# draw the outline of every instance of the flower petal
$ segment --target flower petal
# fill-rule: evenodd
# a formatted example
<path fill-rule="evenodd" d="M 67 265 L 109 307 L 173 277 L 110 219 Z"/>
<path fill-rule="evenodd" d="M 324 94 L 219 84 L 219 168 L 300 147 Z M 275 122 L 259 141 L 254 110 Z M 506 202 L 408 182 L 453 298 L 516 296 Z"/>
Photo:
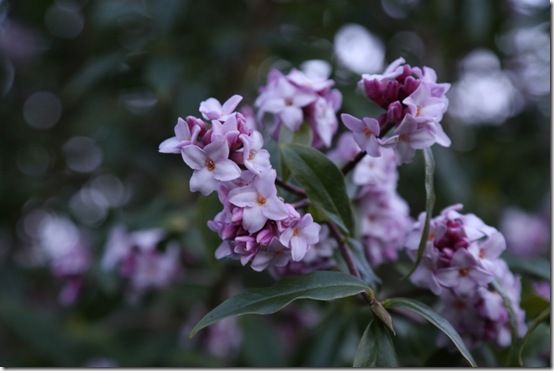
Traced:
<path fill-rule="evenodd" d="M 190 167 L 195 170 L 199 170 L 205 167 L 206 157 L 204 150 L 195 145 L 190 145 L 183 148 L 181 152 L 182 157 L 185 163 Z"/>
<path fill-rule="evenodd" d="M 245 208 L 243 212 L 243 217 L 242 224 L 245 229 L 250 233 L 254 233 L 262 229 L 268 219 L 263 215 L 262 208 L 256 205 L 254 206 Z"/>
<path fill-rule="evenodd" d="M 205 168 L 195 171 L 192 176 L 189 183 L 190 189 L 193 192 L 200 191 L 204 196 L 208 195 L 212 192 L 217 189 L 217 181 L 213 178 L 213 174 Z"/>
<path fill-rule="evenodd" d="M 231 160 L 222 160 L 217 162 L 213 171 L 215 179 L 221 181 L 230 181 L 239 178 L 241 174 L 241 170 L 237 164 Z"/>
<path fill-rule="evenodd" d="M 181 143 L 178 139 L 177 137 L 172 137 L 163 141 L 159 146 L 159 152 L 162 153 L 174 153 L 176 154 L 181 152 Z"/>

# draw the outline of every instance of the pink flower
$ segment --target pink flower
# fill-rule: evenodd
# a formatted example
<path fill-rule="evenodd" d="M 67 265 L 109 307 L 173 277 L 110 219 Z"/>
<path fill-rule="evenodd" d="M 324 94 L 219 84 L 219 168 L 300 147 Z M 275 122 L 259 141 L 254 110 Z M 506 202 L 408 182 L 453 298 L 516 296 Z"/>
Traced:
<path fill-rule="evenodd" d="M 470 294 L 479 286 L 484 286 L 491 282 L 493 278 L 492 272 L 486 270 L 470 252 L 465 249 L 459 249 L 454 254 L 450 262 L 450 266 L 438 269 L 436 273 L 437 280 L 442 286 L 451 288 L 459 295 L 466 295 Z"/>
<path fill-rule="evenodd" d="M 332 160 L 339 165 L 343 165 L 348 162 L 354 159 L 361 150 L 359 146 L 355 140 L 351 132 L 343 132 L 340 136 L 334 149 L 327 153 L 327 156 Z"/>
<path fill-rule="evenodd" d="M 258 175 L 262 172 L 271 169 L 270 156 L 268 151 L 263 148 L 263 139 L 261 133 L 255 131 L 249 136 L 242 134 L 239 138 L 243 144 L 243 162 L 247 169 Z"/>
<path fill-rule="evenodd" d="M 352 179 L 354 184 L 359 186 L 363 186 L 367 189 L 373 189 L 377 188 L 381 189 L 385 188 L 392 189 L 396 187 L 398 176 L 397 171 L 398 161 L 398 157 L 394 151 L 388 148 L 382 148 L 380 157 L 373 157 L 366 155 L 356 166 L 354 170 Z"/>
<path fill-rule="evenodd" d="M 341 118 L 345 126 L 352 131 L 355 140 L 362 150 L 365 150 L 371 157 L 380 157 L 380 144 L 378 138 L 380 131 L 380 129 L 378 121 L 372 118 L 367 117 L 360 119 L 348 114 L 342 114 Z"/>
<path fill-rule="evenodd" d="M 419 86 L 411 95 L 404 99 L 402 103 L 407 106 L 410 114 L 418 120 L 427 121 L 440 122 L 448 106 L 448 100 L 445 96 L 437 97 L 432 95 L 431 86 L 425 83 L 421 83 Z"/>
<path fill-rule="evenodd" d="M 319 241 L 319 234 L 321 226 L 314 222 L 312 216 L 309 214 L 305 214 L 297 223 L 283 231 L 280 237 L 280 242 L 291 249 L 292 259 L 294 261 L 299 261 L 303 259 L 310 247 Z"/>
<path fill-rule="evenodd" d="M 190 181 L 190 188 L 192 192 L 199 191 L 204 195 L 209 195 L 212 191 L 216 190 L 219 182 L 231 181 L 240 177 L 241 171 L 237 164 L 229 159 L 229 148 L 227 142 L 223 140 L 218 140 L 206 145 L 203 149 L 194 145 L 185 147 L 182 152 L 182 156 L 186 164 L 194 170 L 193 174 Z"/>
<path fill-rule="evenodd" d="M 210 98 L 202 102 L 201 103 L 199 109 L 205 119 L 210 120 L 219 120 L 224 121 L 234 112 L 236 108 L 243 98 L 239 95 L 234 95 L 226 101 L 223 105 L 215 98 Z"/>
<path fill-rule="evenodd" d="M 299 88 L 294 86 L 286 77 L 274 69 L 270 74 L 269 82 L 261 94 L 257 99 L 255 104 L 259 109 L 259 115 L 266 112 L 274 114 L 290 129 L 294 131 L 298 130 L 304 119 L 302 108 L 308 105 L 316 100 L 317 96 L 313 93 L 309 91 L 304 91 Z"/>
<path fill-rule="evenodd" d="M 162 142 L 159 147 L 159 152 L 164 153 L 180 153 L 185 146 L 195 143 L 200 133 L 206 131 L 205 124 L 202 120 L 189 116 L 186 121 L 179 117 L 174 129 L 175 136 L 167 139 Z"/>
<path fill-rule="evenodd" d="M 251 185 L 246 186 L 233 189 L 229 194 L 229 200 L 233 205 L 244 208 L 242 225 L 250 234 L 259 231 L 265 224 L 268 219 L 277 221 L 287 218 L 288 214 L 284 203 L 277 196 L 277 191 L 275 185 L 276 173 L 274 169 L 263 173 L 254 179 Z"/>
<path fill-rule="evenodd" d="M 420 121 L 410 114 L 407 114 L 394 132 L 393 135 L 382 141 L 382 145 L 386 147 L 394 147 L 399 156 L 402 163 L 410 162 L 413 158 L 416 150 L 427 148 L 436 143 L 446 147 L 450 146 L 450 140 L 446 135 L 440 125 L 432 121 Z"/>

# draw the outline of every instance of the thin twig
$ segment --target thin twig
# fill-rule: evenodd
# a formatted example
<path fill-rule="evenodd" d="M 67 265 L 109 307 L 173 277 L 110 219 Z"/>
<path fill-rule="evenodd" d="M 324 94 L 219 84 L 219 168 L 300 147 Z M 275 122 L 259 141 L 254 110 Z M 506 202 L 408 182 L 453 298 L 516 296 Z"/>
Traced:
<path fill-rule="evenodd" d="M 295 209 L 300 209 L 308 207 L 310 203 L 308 199 L 306 198 L 303 199 L 291 204 Z"/>
<path fill-rule="evenodd" d="M 276 180 L 276 184 L 282 188 L 292 193 L 299 195 L 303 197 L 307 197 L 307 195 L 305 191 L 301 188 L 296 186 L 289 183 L 288 183 L 279 177 L 277 177 Z"/>
<path fill-rule="evenodd" d="M 337 240 L 340 252 L 346 264 L 351 275 L 360 278 L 359 272 L 355 265 L 354 261 L 349 249 L 345 242 L 345 239 L 342 234 L 334 223 L 330 222 L 327 224 L 333 237 Z M 360 293 L 365 301 L 372 305 L 375 301 L 375 298 L 370 298 L 367 292 Z"/>
<path fill-rule="evenodd" d="M 341 171 L 344 175 L 348 174 L 366 155 L 366 151 L 362 151 L 356 155 L 356 157 L 344 165 Z"/>
<path fill-rule="evenodd" d="M 343 174 L 344 175 L 348 174 L 365 156 L 368 153 L 365 151 L 361 151 L 363 152 L 358 153 L 354 159 L 345 164 L 341 170 Z M 385 124 L 381 130 L 381 132 L 379 136 L 379 139 L 383 138 L 395 125 L 394 121 L 389 123 Z"/>

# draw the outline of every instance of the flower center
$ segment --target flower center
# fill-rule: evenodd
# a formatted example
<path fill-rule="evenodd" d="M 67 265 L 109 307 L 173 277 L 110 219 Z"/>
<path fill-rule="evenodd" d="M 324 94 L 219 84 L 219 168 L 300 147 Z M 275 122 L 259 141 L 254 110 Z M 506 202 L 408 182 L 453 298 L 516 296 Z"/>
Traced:
<path fill-rule="evenodd" d="M 422 107 L 418 105 L 416 107 L 416 116 L 419 116 L 421 112 Z"/>
<path fill-rule="evenodd" d="M 293 229 L 293 235 L 295 236 L 299 236 L 301 232 L 299 228 L 297 227 Z"/>
<path fill-rule="evenodd" d="M 484 250 L 482 248 L 479 252 L 479 257 L 481 258 L 485 258 L 486 255 Z"/>
<path fill-rule="evenodd" d="M 364 127 L 363 132 L 366 137 L 370 137 L 373 133 L 368 127 Z"/>
<path fill-rule="evenodd" d="M 264 205 L 266 202 L 267 201 L 265 197 L 259 194 L 258 193 L 257 199 L 258 200 L 256 200 L 259 205 Z"/>
<path fill-rule="evenodd" d="M 209 171 L 213 171 L 214 170 L 216 166 L 214 161 L 210 159 L 207 159 L 205 163 L 206 166 Z"/>
<path fill-rule="evenodd" d="M 291 97 L 287 97 L 283 100 L 285 100 L 285 105 L 288 106 L 292 106 L 293 104 L 293 98 Z"/>
<path fill-rule="evenodd" d="M 253 160 L 256 154 L 256 151 L 252 150 L 251 150 L 248 157 L 248 160 L 251 161 Z"/>
<path fill-rule="evenodd" d="M 468 275 L 469 273 L 469 269 L 467 268 L 460 268 L 459 271 L 460 276 L 464 277 Z"/>

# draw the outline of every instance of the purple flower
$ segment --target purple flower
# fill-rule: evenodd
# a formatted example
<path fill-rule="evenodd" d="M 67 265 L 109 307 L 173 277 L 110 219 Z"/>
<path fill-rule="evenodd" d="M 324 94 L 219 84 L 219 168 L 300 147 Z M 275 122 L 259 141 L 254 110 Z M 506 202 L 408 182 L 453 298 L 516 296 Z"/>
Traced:
<path fill-rule="evenodd" d="M 496 264 L 497 260 L 506 248 L 506 244 L 505 240 L 503 236 L 500 232 L 493 232 L 483 243 L 473 243 L 468 247 L 468 251 L 483 265 L 483 267 L 489 271 L 494 271 L 494 267 Z"/>
<path fill-rule="evenodd" d="M 262 271 L 270 266 L 275 267 L 284 267 L 290 260 L 290 251 L 281 244 L 278 240 L 274 240 L 271 244 L 258 252 L 252 260 L 250 264 L 252 269 L 258 272 Z"/>
<path fill-rule="evenodd" d="M 449 267 L 439 268 L 436 273 L 437 280 L 444 287 L 452 288 L 454 292 L 461 296 L 470 294 L 475 290 L 477 286 L 482 286 L 486 285 L 492 281 L 493 277 L 491 272 L 486 270 L 472 254 L 465 249 L 459 249 L 453 254 Z"/>
<path fill-rule="evenodd" d="M 139 292 L 151 288 L 163 288 L 172 283 L 180 269 L 178 257 L 179 253 L 179 248 L 175 243 L 171 243 L 163 253 L 156 251 L 148 251 L 140 253 L 135 256 L 133 274 L 130 276 L 133 289 Z"/>
<path fill-rule="evenodd" d="M 367 97 L 386 111 L 376 118 L 379 124 L 380 130 L 376 137 L 381 137 L 382 141 L 377 143 L 393 148 L 399 153 L 401 162 L 410 162 L 416 150 L 426 148 L 436 143 L 446 147 L 450 145 L 450 140 L 443 130 L 440 122 L 448 106 L 448 99 L 445 94 L 449 88 L 449 84 L 440 84 L 436 82 L 436 73 L 428 67 L 421 68 L 408 66 L 403 59 L 398 59 L 385 70 L 383 75 L 362 75 L 359 85 L 365 92 Z M 375 143 L 369 148 L 375 152 Z M 373 128 L 372 133 L 377 132 Z"/>
<path fill-rule="evenodd" d="M 274 118 L 273 132 L 277 139 L 282 123 L 293 131 L 298 131 L 303 123 L 309 124 L 313 134 L 313 140 L 312 145 L 316 147 L 331 145 L 332 139 L 338 127 L 336 114 L 342 102 L 342 96 L 338 90 L 330 88 L 335 84 L 324 75 L 313 73 L 308 74 L 298 70 L 294 69 L 286 76 L 274 69 L 269 73 L 267 85 L 261 88 L 260 93 L 255 104 L 258 109 L 258 117 L 262 117 L 267 113 L 271 114 Z"/>
<path fill-rule="evenodd" d="M 384 188 L 365 191 L 360 199 L 356 202 L 360 224 L 360 232 L 365 250 L 366 256 L 373 266 L 377 266 L 383 263 L 395 261 L 398 259 L 398 252 L 403 248 L 407 235 L 412 225 L 412 221 L 409 215 L 409 209 L 407 203 L 398 195 L 394 189 L 390 189 Z"/>
<path fill-rule="evenodd" d="M 201 103 L 199 109 L 205 119 L 210 120 L 217 120 L 224 121 L 234 112 L 236 108 L 243 98 L 239 95 L 234 95 L 226 101 L 223 105 L 215 98 L 210 98 L 202 102 Z"/>
<path fill-rule="evenodd" d="M 355 185 L 362 186 L 367 190 L 374 189 L 384 189 L 382 188 L 392 189 L 396 187 L 398 176 L 397 172 L 398 158 L 394 151 L 388 148 L 382 148 L 380 157 L 365 156 L 356 166 L 354 170 L 352 180 Z"/>
<path fill-rule="evenodd" d="M 258 175 L 267 170 L 271 169 L 270 156 L 268 151 L 263 148 L 263 140 L 262 136 L 258 131 L 254 131 L 250 136 L 242 135 L 239 137 L 243 144 L 243 162 L 247 169 Z"/>
<path fill-rule="evenodd" d="M 314 222 L 312 216 L 309 214 L 305 214 L 297 223 L 283 231 L 280 237 L 280 242 L 291 249 L 292 261 L 299 261 L 303 259 L 310 247 L 319 241 L 319 234 L 321 226 Z"/>
<path fill-rule="evenodd" d="M 277 116 L 283 124 L 284 124 L 290 129 L 294 131 L 298 130 L 304 119 L 302 108 L 308 105 L 316 100 L 317 95 L 309 91 L 304 91 L 293 85 L 286 77 L 276 70 L 270 72 L 268 85 L 262 90 L 262 94 L 258 97 L 255 104 L 259 109 L 259 114 L 271 113 Z"/>
<path fill-rule="evenodd" d="M 277 221 L 287 218 L 288 213 L 284 203 L 278 197 L 275 185 L 276 173 L 274 169 L 263 173 L 255 178 L 251 185 L 246 186 L 233 189 L 229 194 L 229 200 L 233 205 L 244 208 L 243 215 L 243 226 L 250 234 L 259 231 L 265 224 L 268 219 Z"/>
<path fill-rule="evenodd" d="M 185 146 L 196 143 L 199 134 L 205 131 L 205 124 L 202 120 L 189 116 L 186 121 L 179 117 L 174 129 L 175 136 L 167 139 L 162 142 L 159 147 L 159 152 L 164 153 L 180 153 Z"/>
<path fill-rule="evenodd" d="M 318 98 L 310 107 L 312 108 L 308 110 L 309 116 L 309 121 L 314 133 L 314 146 L 318 147 L 322 145 L 329 147 L 332 141 L 334 133 L 337 131 L 338 125 L 336 115 L 336 111 L 338 108 L 335 109 L 333 104 L 324 98 Z M 331 96 L 336 96 L 332 94 Z M 338 105 L 340 108 L 340 103 Z"/>
<path fill-rule="evenodd" d="M 425 83 L 421 83 L 419 86 L 411 95 L 404 99 L 402 103 L 407 106 L 410 114 L 416 119 L 422 121 L 427 121 L 440 122 L 448 106 L 448 100 L 445 96 L 437 97 L 432 95 L 431 86 Z"/>
<path fill-rule="evenodd" d="M 150 288 L 162 288 L 167 286 L 177 278 L 181 270 L 179 262 L 179 246 L 174 242 L 170 242 L 163 252 L 158 250 L 158 244 L 166 237 L 162 229 L 151 229 L 129 232 L 122 226 L 115 226 L 111 231 L 108 238 L 101 264 L 104 270 L 112 270 L 117 269 L 120 275 L 129 280 L 132 290 L 131 295 L 137 295 Z"/>
<path fill-rule="evenodd" d="M 371 157 L 380 157 L 380 144 L 378 138 L 380 131 L 380 129 L 378 121 L 372 118 L 366 117 L 361 120 L 349 114 L 342 114 L 341 118 L 345 126 L 352 131 L 355 140 L 362 150 L 365 150 Z"/>
<path fill-rule="evenodd" d="M 549 245 L 550 231 L 549 227 L 550 223 L 548 219 L 540 216 L 528 213 L 520 209 L 514 208 L 509 208 L 503 212 L 500 223 L 500 228 L 505 236 L 508 248 L 511 253 L 518 256 L 525 257 L 537 256 L 546 251 Z"/>
<path fill-rule="evenodd" d="M 343 165 L 348 162 L 354 159 L 361 150 L 359 146 L 355 140 L 351 132 L 344 132 L 339 138 L 337 144 L 334 149 L 327 153 L 327 156 L 332 160 L 339 165 Z"/>
<path fill-rule="evenodd" d="M 482 220 L 472 214 L 460 214 L 461 205 L 454 205 L 443 210 L 439 216 L 431 220 L 429 237 L 421 263 L 411 277 L 411 281 L 418 286 L 426 287 L 440 297 L 441 312 L 453 325 L 469 345 L 474 347 L 484 342 L 494 342 L 503 348 L 512 342 L 510 330 L 510 318 L 501 297 L 490 284 L 494 279 L 502 288 L 512 303 L 512 309 L 516 316 L 518 336 L 523 336 L 526 330 L 525 321 L 525 314 L 519 305 L 521 298 L 521 284 L 519 278 L 513 275 L 504 261 L 498 257 L 505 248 L 505 243 L 502 236 L 495 228 L 485 225 Z M 424 217 L 423 212 L 406 242 L 408 255 L 414 258 L 421 233 Z"/>
<path fill-rule="evenodd" d="M 237 164 L 229 159 L 229 148 L 227 142 L 223 140 L 219 140 L 206 145 L 203 149 L 194 145 L 187 146 L 182 151 L 182 156 L 186 164 L 194 170 L 193 174 L 190 181 L 190 188 L 192 192 L 199 191 L 204 195 L 207 195 L 216 190 L 219 182 L 231 181 L 240 177 L 241 171 Z"/>

